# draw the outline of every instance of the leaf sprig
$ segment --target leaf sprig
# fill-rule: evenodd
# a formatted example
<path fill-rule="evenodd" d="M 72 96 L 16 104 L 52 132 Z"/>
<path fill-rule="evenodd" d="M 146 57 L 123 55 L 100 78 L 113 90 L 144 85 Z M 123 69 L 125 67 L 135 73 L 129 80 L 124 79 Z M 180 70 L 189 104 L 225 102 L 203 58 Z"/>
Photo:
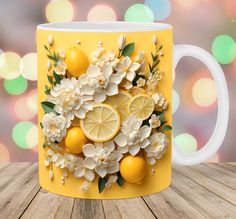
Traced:
<path fill-rule="evenodd" d="M 119 50 L 118 58 L 122 57 L 123 56 L 130 56 L 135 48 L 135 43 L 133 42 L 128 44 L 123 48 L 124 49 Z"/>
<path fill-rule="evenodd" d="M 160 45 L 158 48 L 157 44 L 155 47 L 156 49 L 155 53 L 152 53 L 151 51 L 152 63 L 151 65 L 149 62 L 148 66 L 149 64 L 149 70 L 151 74 L 153 74 L 158 70 L 158 66 L 160 62 L 161 51 L 163 47 L 163 45 Z"/>
<path fill-rule="evenodd" d="M 53 61 L 54 68 L 55 67 L 56 67 L 58 62 L 60 59 L 59 54 L 56 54 L 53 50 L 53 53 L 45 44 L 44 47 L 45 49 L 48 53 L 47 57 L 51 60 Z"/>

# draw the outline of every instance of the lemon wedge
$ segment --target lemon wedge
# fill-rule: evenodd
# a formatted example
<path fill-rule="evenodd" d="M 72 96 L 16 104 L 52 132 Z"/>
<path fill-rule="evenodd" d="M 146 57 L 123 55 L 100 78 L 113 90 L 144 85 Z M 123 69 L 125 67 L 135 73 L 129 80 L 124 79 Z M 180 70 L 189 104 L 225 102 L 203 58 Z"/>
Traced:
<path fill-rule="evenodd" d="M 80 125 L 85 136 L 89 139 L 95 142 L 103 142 L 111 140 L 118 132 L 120 128 L 120 118 L 119 114 L 116 109 L 111 106 L 107 104 L 98 104 L 93 107 L 93 110 L 88 112 L 83 120 L 80 120 Z"/>
<path fill-rule="evenodd" d="M 130 90 L 130 93 L 134 96 L 138 95 L 139 94 L 144 94 L 145 92 L 146 91 L 142 88 L 134 86 L 134 88 L 133 86 Z"/>
<path fill-rule="evenodd" d="M 129 115 L 128 106 L 130 102 L 133 97 L 131 94 L 126 91 L 121 90 L 117 95 L 112 96 L 108 97 L 105 103 L 110 105 L 115 108 L 118 112 L 120 116 L 122 121 L 126 120 L 127 119 Z"/>
<path fill-rule="evenodd" d="M 150 117 L 153 112 L 154 108 L 154 102 L 150 96 L 144 94 L 140 94 L 138 95 L 133 97 L 133 98 L 130 103 L 128 107 L 128 112 L 129 110 L 130 115 L 137 117 L 139 119 L 140 119 L 144 120 Z"/>

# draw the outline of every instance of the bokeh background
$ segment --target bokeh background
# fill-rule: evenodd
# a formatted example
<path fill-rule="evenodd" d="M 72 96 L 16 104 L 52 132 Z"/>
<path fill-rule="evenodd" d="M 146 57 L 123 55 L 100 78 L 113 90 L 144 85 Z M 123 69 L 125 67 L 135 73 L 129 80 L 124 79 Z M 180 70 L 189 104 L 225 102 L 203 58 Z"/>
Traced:
<path fill-rule="evenodd" d="M 229 89 L 230 99 L 230 116 L 229 125 L 226 137 L 221 148 L 209 161 L 236 161 L 236 155 L 235 143 L 236 117 L 236 68 L 236 0 L 149 0 L 144 1 L 124 0 L 54 0 L 50 1 L 42 0 L 14 0 L 8 1 L 0 0 L 0 162 L 15 161 L 37 161 L 37 95 L 36 46 L 35 31 L 38 24 L 47 22 L 70 21 L 91 21 L 98 20 L 106 21 L 123 20 L 130 21 L 165 22 L 174 25 L 174 35 L 175 43 L 187 43 L 197 45 L 212 53 L 223 68 Z M 205 66 L 193 58 L 184 58 L 177 67 L 173 84 L 173 95 L 174 137 L 184 152 L 189 153 L 198 150 L 207 142 L 213 131 L 217 114 L 217 100 L 214 81 Z"/>

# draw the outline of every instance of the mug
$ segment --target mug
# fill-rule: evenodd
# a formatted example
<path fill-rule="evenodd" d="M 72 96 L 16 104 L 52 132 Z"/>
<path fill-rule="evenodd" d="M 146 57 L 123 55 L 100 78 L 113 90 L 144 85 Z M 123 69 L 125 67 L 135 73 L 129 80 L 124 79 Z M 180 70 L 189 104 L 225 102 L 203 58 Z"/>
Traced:
<path fill-rule="evenodd" d="M 73 23 L 58 23 L 42 24 L 37 27 L 38 77 L 38 101 L 39 109 L 38 113 L 39 129 L 39 179 L 41 187 L 51 192 L 66 196 L 93 199 L 112 199 L 137 197 L 162 191 L 170 185 L 171 181 L 172 153 L 174 163 L 189 165 L 197 164 L 211 157 L 219 148 L 225 135 L 228 121 L 229 105 L 227 86 L 223 72 L 219 65 L 209 53 L 198 47 L 190 45 L 173 45 L 173 30 L 172 25 L 157 23 L 115 22 L 75 22 Z M 209 69 L 216 83 L 218 98 L 218 116 L 214 132 L 206 145 L 198 151 L 189 155 L 182 153 L 172 141 L 172 73 L 178 62 L 183 56 L 192 56 L 203 62 Z"/>

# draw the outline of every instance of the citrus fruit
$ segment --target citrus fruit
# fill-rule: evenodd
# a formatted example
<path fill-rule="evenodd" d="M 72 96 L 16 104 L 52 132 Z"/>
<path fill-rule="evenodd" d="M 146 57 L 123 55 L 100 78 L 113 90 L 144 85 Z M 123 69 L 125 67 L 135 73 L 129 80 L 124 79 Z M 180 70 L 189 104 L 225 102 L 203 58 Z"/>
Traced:
<path fill-rule="evenodd" d="M 121 175 L 127 182 L 132 183 L 140 183 L 140 182 L 145 176 L 147 172 L 147 163 L 145 159 L 141 156 L 137 155 L 135 156 L 129 155 L 127 156 L 121 160 L 120 167 L 120 173 Z"/>
<path fill-rule="evenodd" d="M 66 55 L 65 62 L 67 66 L 67 70 L 70 75 L 76 77 L 78 77 L 83 74 L 86 73 L 87 69 L 89 65 L 89 61 L 88 58 L 85 53 L 76 47 L 72 47 L 67 51 Z"/>
<path fill-rule="evenodd" d="M 143 94 L 138 94 L 140 95 L 134 96 L 129 105 L 128 108 L 130 115 L 132 115 L 140 119 L 144 120 L 150 117 L 153 112 L 154 108 L 154 103 L 152 99 L 152 98 L 147 95 Z"/>
<path fill-rule="evenodd" d="M 86 117 L 82 120 L 80 120 L 80 125 L 85 135 L 91 140 L 97 142 L 103 142 L 108 141 L 114 137 L 116 135 L 120 128 L 120 118 L 119 114 L 116 109 L 109 105 L 105 104 L 96 104 L 98 105 L 94 105 L 93 109 L 91 111 L 87 112 Z"/>
<path fill-rule="evenodd" d="M 133 86 L 130 90 L 130 93 L 134 96 L 140 94 L 144 94 L 145 92 L 146 91 L 142 88 L 134 86 L 134 88 Z"/>
<path fill-rule="evenodd" d="M 82 148 L 87 142 L 88 144 L 88 139 L 86 137 L 83 133 L 81 129 L 82 128 L 76 127 L 71 127 L 67 132 L 67 134 L 65 138 L 65 146 L 68 150 L 69 152 L 74 153 L 80 153 L 82 152 Z"/>
<path fill-rule="evenodd" d="M 110 105 L 115 108 L 118 112 L 120 116 L 122 121 L 126 120 L 129 115 L 128 109 L 128 105 L 132 98 L 132 95 L 126 91 L 122 91 L 122 90 L 116 95 L 108 97 L 105 103 Z"/>

